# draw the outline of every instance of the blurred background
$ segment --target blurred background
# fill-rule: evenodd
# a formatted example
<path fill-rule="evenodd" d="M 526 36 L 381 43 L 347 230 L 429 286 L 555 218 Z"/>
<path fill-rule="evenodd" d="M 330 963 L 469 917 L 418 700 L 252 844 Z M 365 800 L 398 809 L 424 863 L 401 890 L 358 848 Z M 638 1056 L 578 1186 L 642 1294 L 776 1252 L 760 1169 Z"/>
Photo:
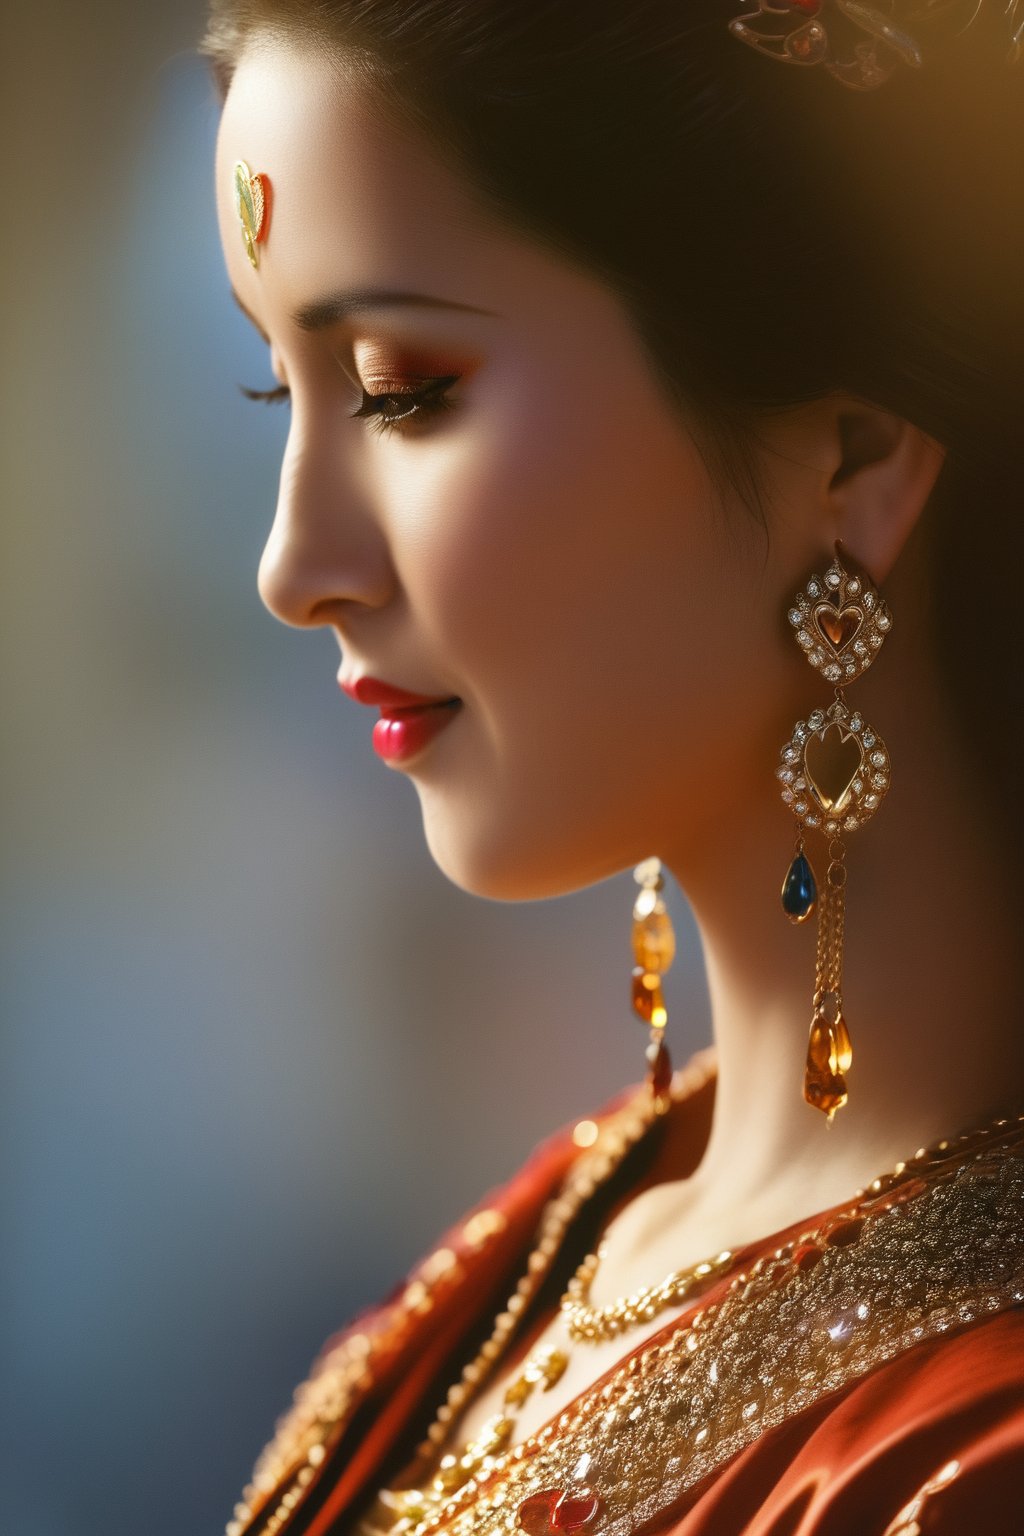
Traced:
<path fill-rule="evenodd" d="M 2 1096 L 2 1536 L 200 1536 L 221 1531 L 255 1456 L 324 1338 L 398 1279 L 462 1211 L 514 1172 L 538 1141 L 642 1076 L 642 1034 L 628 1014 L 630 874 L 553 903 L 499 904 L 454 889 L 426 853 L 414 787 L 372 754 L 368 718 L 337 693 L 334 637 L 285 631 L 259 605 L 255 569 L 272 514 L 288 415 L 243 400 L 236 384 L 271 384 L 265 348 L 230 302 L 215 229 L 211 168 L 218 106 L 194 46 L 203 26 L 201 4 L 7 3 L 0 70 L 5 158 L 3 269 L 4 701 Z M 688 910 L 669 892 L 682 951 L 667 988 L 676 1061 L 708 1038 L 704 981 Z"/>

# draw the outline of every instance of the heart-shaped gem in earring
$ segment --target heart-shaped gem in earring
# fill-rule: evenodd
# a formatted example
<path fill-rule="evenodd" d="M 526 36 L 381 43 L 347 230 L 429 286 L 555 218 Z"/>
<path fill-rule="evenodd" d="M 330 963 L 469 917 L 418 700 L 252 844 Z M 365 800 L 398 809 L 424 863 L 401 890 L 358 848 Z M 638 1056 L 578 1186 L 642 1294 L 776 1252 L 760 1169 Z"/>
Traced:
<path fill-rule="evenodd" d="M 816 709 L 795 725 L 792 737 L 782 749 L 777 773 L 782 800 L 803 825 L 833 835 L 841 829 L 851 831 L 864 824 L 877 810 L 890 784 L 891 765 L 885 744 L 857 709 L 852 712 L 843 700 L 837 700 L 825 709 Z"/>
<path fill-rule="evenodd" d="M 844 687 L 864 672 L 874 659 L 891 627 L 892 620 L 888 609 L 867 573 L 847 556 L 840 558 L 838 542 L 836 557 L 823 576 L 811 576 L 787 613 L 797 641 L 810 663 L 831 683 Z"/>
<path fill-rule="evenodd" d="M 844 730 L 839 721 L 832 721 L 821 731 L 808 736 L 804 754 L 805 771 L 810 791 L 823 811 L 835 815 L 841 813 L 849 803 L 853 785 L 861 771 L 863 760 L 863 748 L 855 736 Z"/>
<path fill-rule="evenodd" d="M 813 609 L 813 622 L 821 637 L 830 648 L 833 654 L 838 657 L 845 647 L 855 638 L 863 623 L 863 614 L 861 610 L 851 606 L 838 611 L 831 603 L 820 603 Z"/>

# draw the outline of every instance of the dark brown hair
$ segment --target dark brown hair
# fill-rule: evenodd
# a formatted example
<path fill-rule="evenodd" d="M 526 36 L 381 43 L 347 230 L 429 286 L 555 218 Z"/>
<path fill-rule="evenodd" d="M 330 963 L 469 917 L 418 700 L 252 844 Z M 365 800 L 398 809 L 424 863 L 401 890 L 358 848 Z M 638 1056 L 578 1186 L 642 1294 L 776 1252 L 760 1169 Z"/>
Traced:
<path fill-rule="evenodd" d="M 965 31 L 933 20 L 922 70 L 902 66 L 876 91 L 850 90 L 820 67 L 783 66 L 742 45 L 726 28 L 749 0 L 214 0 L 203 46 L 223 95 L 242 49 L 255 31 L 296 34 L 344 51 L 395 120 L 421 134 L 472 183 L 494 213 L 607 280 L 627 305 L 663 386 L 700 426 L 717 465 L 764 515 L 754 444 L 758 414 L 843 390 L 905 418 L 942 442 L 948 455 L 927 511 L 936 648 L 967 741 L 989 741 L 992 720 L 1019 708 L 1018 662 L 1011 610 L 993 595 L 994 570 L 1017 572 L 1024 563 L 1024 431 L 1024 69 L 1007 64 L 1008 28 L 997 0 L 988 0 Z M 1016 765 L 1005 751 L 986 768 L 1016 789 Z"/>

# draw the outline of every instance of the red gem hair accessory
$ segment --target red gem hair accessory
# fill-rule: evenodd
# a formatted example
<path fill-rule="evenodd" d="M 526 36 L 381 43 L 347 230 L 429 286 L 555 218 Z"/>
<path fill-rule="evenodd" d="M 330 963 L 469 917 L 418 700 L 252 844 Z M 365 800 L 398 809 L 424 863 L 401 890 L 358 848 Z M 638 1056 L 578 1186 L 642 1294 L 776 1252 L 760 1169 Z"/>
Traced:
<path fill-rule="evenodd" d="M 928 0 L 908 13 L 894 0 L 769 0 L 758 0 L 758 8 L 733 19 L 728 23 L 732 35 L 779 62 L 808 66 L 821 64 L 845 85 L 853 89 L 872 90 L 883 84 L 902 63 L 919 69 L 924 61 L 920 42 L 907 27 L 939 21 L 949 30 L 951 17 L 971 12 L 956 33 L 967 30 L 987 0 Z M 1010 25 L 1010 47 L 1005 60 L 1010 65 L 1024 61 L 1024 0 L 1008 0 L 1003 9 Z"/>

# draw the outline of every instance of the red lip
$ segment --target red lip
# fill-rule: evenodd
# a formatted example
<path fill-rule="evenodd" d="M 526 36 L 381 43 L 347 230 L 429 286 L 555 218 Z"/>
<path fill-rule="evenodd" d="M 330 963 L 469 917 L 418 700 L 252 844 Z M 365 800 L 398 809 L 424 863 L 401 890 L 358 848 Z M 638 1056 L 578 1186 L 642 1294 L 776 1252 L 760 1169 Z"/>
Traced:
<path fill-rule="evenodd" d="M 347 681 L 338 678 L 340 687 L 350 698 L 362 704 L 390 709 L 430 705 L 447 702 L 455 696 L 424 696 L 400 689 L 372 677 L 362 677 Z"/>

